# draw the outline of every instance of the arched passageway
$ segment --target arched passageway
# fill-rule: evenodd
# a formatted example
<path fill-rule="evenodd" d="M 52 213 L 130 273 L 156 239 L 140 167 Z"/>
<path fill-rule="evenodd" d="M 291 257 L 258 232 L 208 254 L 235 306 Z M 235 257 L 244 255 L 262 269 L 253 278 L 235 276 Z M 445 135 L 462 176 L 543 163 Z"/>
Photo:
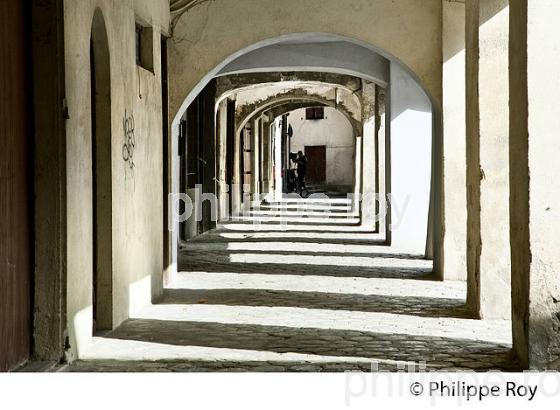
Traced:
<path fill-rule="evenodd" d="M 382 369 L 394 370 L 398 361 L 414 361 L 429 354 L 431 369 L 490 368 L 511 369 L 507 321 L 478 322 L 465 304 L 466 284 L 459 282 L 438 282 L 426 248 L 439 245 L 428 231 L 433 230 L 433 171 L 435 143 L 433 123 L 436 109 L 418 81 L 396 61 L 374 54 L 386 71 L 351 78 L 356 87 L 340 87 L 345 78 L 331 84 L 320 80 L 324 72 L 305 71 L 306 82 L 298 78 L 298 67 L 288 66 L 290 82 L 276 82 L 266 78 L 268 71 L 281 68 L 273 64 L 258 68 L 259 56 L 249 52 L 230 63 L 190 92 L 172 124 L 174 192 L 182 196 L 172 203 L 181 214 L 173 228 L 176 270 L 159 303 L 138 313 L 87 354 L 85 358 L 99 360 L 129 355 L 140 370 L 144 365 L 140 356 L 148 351 L 160 358 L 163 367 L 167 361 L 182 359 L 176 369 L 315 370 L 367 369 L 369 357 L 378 360 Z M 326 162 L 325 181 L 329 172 L 347 174 L 339 187 L 323 187 L 298 198 L 287 182 L 290 171 L 301 172 L 290 154 L 300 150 L 308 155 L 308 168 L 322 161 L 309 148 L 321 147 Z M 250 86 L 232 87 L 224 96 L 217 93 L 235 83 L 251 83 L 255 70 L 261 77 Z M 394 194 L 393 200 L 364 200 L 367 195 Z M 344 150 L 343 158 L 328 160 L 328 151 Z M 339 41 L 330 51 L 345 49 Z M 317 81 L 310 87 L 309 76 L 315 75 Z M 327 71 L 334 77 L 341 67 Z M 86 361 L 76 368 L 89 369 Z M 307 68 L 318 68 L 311 61 Z"/>
<path fill-rule="evenodd" d="M 372 166 L 366 173 L 372 182 L 366 185 L 366 192 L 373 193 L 382 190 L 384 196 L 390 193 L 401 208 L 389 205 L 389 211 L 382 227 L 392 244 L 404 248 L 408 247 L 436 259 L 436 269 L 440 276 L 438 251 L 441 247 L 441 234 L 438 221 L 441 216 L 439 170 L 442 162 L 439 139 L 439 128 L 433 126 L 437 121 L 438 109 L 414 75 L 397 60 L 372 45 L 340 36 L 314 33 L 301 33 L 270 39 L 237 52 L 216 67 L 194 87 L 181 104 L 172 126 L 173 144 L 178 142 L 181 118 L 190 102 L 212 77 L 217 75 L 218 80 L 242 73 L 266 73 L 281 69 L 303 72 L 319 68 L 329 73 L 347 74 L 352 73 L 365 81 L 373 82 L 367 98 L 375 99 L 375 87 L 382 89 L 388 84 L 391 77 L 396 79 L 390 86 L 387 101 L 390 105 L 380 110 L 377 126 L 388 138 L 373 142 L 374 128 L 364 136 L 365 149 L 360 152 L 377 153 L 369 160 L 362 163 L 365 167 Z M 179 192 L 179 155 L 173 158 L 174 192 Z M 232 177 L 231 183 L 236 185 L 237 197 L 241 197 L 243 181 Z M 378 176 L 374 176 L 375 170 L 374 158 L 385 161 Z M 277 60 L 270 56 L 284 53 L 291 58 L 281 59 L 285 65 L 275 64 Z M 172 250 L 177 248 L 178 238 L 173 232 L 171 236 Z M 238 212 L 240 201 L 235 199 L 232 204 L 233 212 Z M 373 122 L 362 121 L 357 127 L 369 127 Z M 238 169 L 240 162 L 236 158 L 233 169 Z M 357 107 L 361 119 L 363 107 Z M 342 102 L 336 96 L 334 105 Z M 391 144 L 396 144 L 397 150 L 391 150 Z M 171 265 L 176 266 L 176 254 Z M 402 207 L 407 208 L 408 212 L 404 214 Z M 362 137 L 360 128 L 357 137 Z M 179 152 L 176 146 L 172 152 Z M 308 53 L 311 48 L 315 53 Z M 243 94 L 243 87 L 238 92 Z M 390 220 L 399 221 L 392 224 Z M 379 150 L 383 151 L 379 158 Z"/>
<path fill-rule="evenodd" d="M 68 360 L 75 368 L 126 368 L 312 370 L 364 368 L 371 358 L 392 369 L 398 361 L 430 360 L 430 369 L 513 369 L 519 360 L 520 368 L 557 369 L 560 358 L 558 252 L 558 130 L 555 75 L 559 70 L 557 24 L 560 8 L 553 0 L 520 1 L 356 0 L 347 5 L 337 0 L 173 0 L 127 1 L 95 0 L 31 0 L 31 28 L 21 7 L 3 4 L 2 48 L 10 70 L 1 72 L 9 102 L 2 107 L 3 146 L 1 219 L 11 243 L 0 245 L 1 261 L 8 272 L 0 283 L 0 293 L 4 296 L 0 367 L 12 366 L 29 356 L 44 361 Z M 321 163 L 354 172 L 339 186 L 328 186 L 329 169 L 316 170 Z M 328 150 L 345 150 L 343 164 L 328 160 Z M 30 39 L 32 62 L 24 59 L 24 38 Z M 5 338 L 13 333 L 22 344 L 16 347 Z M 293 151 L 307 152 L 307 162 Z"/>

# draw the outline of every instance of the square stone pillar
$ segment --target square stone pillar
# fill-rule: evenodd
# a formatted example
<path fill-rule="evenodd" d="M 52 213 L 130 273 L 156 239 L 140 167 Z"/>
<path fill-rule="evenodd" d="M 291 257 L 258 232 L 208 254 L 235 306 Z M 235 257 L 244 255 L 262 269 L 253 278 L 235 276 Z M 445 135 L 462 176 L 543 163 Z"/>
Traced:
<path fill-rule="evenodd" d="M 362 138 L 362 202 L 361 211 L 362 225 L 366 226 L 372 231 L 376 230 L 376 195 L 377 191 L 376 187 L 377 173 L 377 148 L 376 144 L 377 140 L 376 111 L 376 86 L 374 83 L 363 81 L 362 90 L 362 97 L 363 101 L 362 112 L 363 133 Z"/>
<path fill-rule="evenodd" d="M 472 0 L 466 2 L 466 36 L 467 144 L 467 247 L 467 275 L 468 287 L 467 304 L 482 318 L 508 318 L 511 314 L 511 281 L 509 239 L 509 107 L 508 65 L 509 13 L 508 0 Z"/>
<path fill-rule="evenodd" d="M 274 183 L 274 201 L 281 201 L 283 194 L 282 162 L 282 130 L 281 121 L 278 117 L 274 122 L 273 136 L 274 154 L 274 163 L 273 167 Z"/>
<path fill-rule="evenodd" d="M 219 220 L 226 220 L 229 216 L 229 187 L 226 181 L 227 165 L 226 161 L 227 157 L 227 151 L 228 107 L 228 100 L 224 99 L 218 106 L 217 120 L 218 120 L 216 133 L 217 155 L 217 186 L 219 209 Z"/>
<path fill-rule="evenodd" d="M 389 119 L 386 106 L 387 94 L 386 90 L 380 86 L 376 86 L 376 95 L 375 99 L 376 105 L 376 170 L 377 174 L 376 181 L 376 191 L 379 198 L 376 210 L 378 216 L 378 220 L 376 226 L 376 231 L 381 234 L 381 238 L 387 238 L 387 214 L 389 210 L 387 204 L 387 180 L 388 175 L 387 171 L 386 150 L 386 141 L 388 137 L 387 126 Z"/>
<path fill-rule="evenodd" d="M 237 121 L 235 121 L 234 128 L 235 131 L 234 138 L 233 166 L 232 185 L 230 188 L 231 202 L 231 216 L 236 216 L 240 215 L 242 211 L 241 207 L 241 203 L 243 192 L 244 176 L 241 169 L 241 162 L 243 153 L 241 151 L 241 131 L 237 130 Z"/>
<path fill-rule="evenodd" d="M 442 35 L 443 55 L 443 129 L 444 207 L 444 232 L 443 247 L 444 263 L 440 273 L 441 279 L 450 280 L 466 280 L 467 276 L 466 258 L 467 248 L 466 243 L 467 231 L 466 158 L 465 77 L 465 3 L 443 1 L 443 31 Z"/>
<path fill-rule="evenodd" d="M 252 126 L 253 134 L 252 132 L 251 149 L 251 186 L 252 200 L 255 201 L 259 199 L 260 189 L 260 141 L 261 121 L 262 120 L 258 119 L 253 122 Z"/>
<path fill-rule="evenodd" d="M 362 136 L 355 136 L 354 153 L 354 175 L 353 194 L 356 196 L 354 197 L 358 199 L 362 189 L 362 180 L 361 182 L 362 174 Z M 356 210 L 358 206 L 357 201 L 353 201 L 353 209 Z"/>
<path fill-rule="evenodd" d="M 560 30 L 558 23 L 560 16 L 560 3 L 556 0 L 520 0 L 511 4 L 510 90 L 511 126 L 510 149 L 511 173 L 511 243 L 512 255 L 513 339 L 514 350 L 524 368 L 560 370 L 560 236 L 559 232 L 560 216 L 560 117 L 558 113 L 558 96 L 560 92 Z"/>

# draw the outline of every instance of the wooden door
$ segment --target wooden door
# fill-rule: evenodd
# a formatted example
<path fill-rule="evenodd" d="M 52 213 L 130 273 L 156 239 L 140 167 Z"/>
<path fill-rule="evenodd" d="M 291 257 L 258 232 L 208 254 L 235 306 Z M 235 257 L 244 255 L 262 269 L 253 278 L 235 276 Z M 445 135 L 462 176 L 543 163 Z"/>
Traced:
<path fill-rule="evenodd" d="M 321 184 L 325 183 L 326 179 L 326 146 L 305 146 L 305 155 L 307 159 L 306 182 L 316 184 Z"/>
<path fill-rule="evenodd" d="M 24 1 L 1 1 L 0 6 L 0 73 L 0 91 L 2 95 L 0 103 L 0 345 L 0 371 L 6 371 L 25 361 L 29 357 L 31 341 L 31 254 L 30 229 L 31 174 L 33 159 L 29 141 L 29 124 L 31 116 L 28 110 L 28 68 L 26 58 L 27 45 L 25 42 L 27 27 L 24 11 Z"/>
<path fill-rule="evenodd" d="M 242 142 L 242 147 L 243 181 L 243 185 L 248 187 L 250 190 L 252 179 L 252 154 L 253 150 L 252 141 L 252 129 L 246 126 L 242 132 L 241 140 Z"/>

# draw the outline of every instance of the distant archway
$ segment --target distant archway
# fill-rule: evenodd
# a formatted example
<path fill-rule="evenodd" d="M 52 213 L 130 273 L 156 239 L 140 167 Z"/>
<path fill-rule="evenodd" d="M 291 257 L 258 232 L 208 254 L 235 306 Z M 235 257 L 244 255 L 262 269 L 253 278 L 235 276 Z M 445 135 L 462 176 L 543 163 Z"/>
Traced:
<path fill-rule="evenodd" d="M 301 96 L 300 95 L 286 95 L 272 97 L 255 106 L 253 110 L 243 117 L 237 127 L 237 134 L 252 119 L 256 116 L 265 111 L 271 110 L 279 106 L 293 103 L 310 104 L 310 106 L 322 106 L 334 108 L 341 112 L 348 120 L 352 126 L 357 137 L 360 133 L 361 134 L 359 121 L 346 109 L 342 106 L 337 104 L 335 101 L 331 101 L 323 97 L 316 95 L 307 95 Z"/>

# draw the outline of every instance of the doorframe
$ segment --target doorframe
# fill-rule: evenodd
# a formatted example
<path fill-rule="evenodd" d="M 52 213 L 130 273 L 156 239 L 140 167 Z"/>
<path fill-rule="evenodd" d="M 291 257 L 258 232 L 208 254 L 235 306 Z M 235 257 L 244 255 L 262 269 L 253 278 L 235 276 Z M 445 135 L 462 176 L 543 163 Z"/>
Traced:
<path fill-rule="evenodd" d="M 90 38 L 91 94 L 91 103 L 92 203 L 92 231 L 93 267 L 92 271 L 93 325 L 93 333 L 112 330 L 114 324 L 113 317 L 113 225 L 112 184 L 112 138 L 111 63 L 106 19 L 100 8 L 96 8 L 93 17 Z M 129 120 L 125 118 L 125 129 L 126 124 Z"/>
<path fill-rule="evenodd" d="M 0 32 L 2 36 L 0 50 L 1 58 L 13 61 L 13 65 L 4 63 L 0 70 L 2 82 L 6 81 L 7 89 L 2 91 L 8 97 L 0 103 L 0 114 L 3 120 L 0 125 L 2 152 L 1 156 L 0 173 L 2 179 L 0 183 L 1 198 L 0 211 L 2 242 L 0 249 L 0 362 L 0 372 L 9 371 L 22 365 L 29 359 L 32 347 L 33 309 L 33 170 L 28 160 L 34 153 L 31 126 L 29 119 L 33 114 L 30 81 L 32 74 L 32 62 L 28 45 L 32 23 L 25 5 L 20 2 L 6 2 L 0 8 L 2 14 Z"/>
<path fill-rule="evenodd" d="M 34 154 L 33 158 L 34 176 L 34 218 L 33 331 L 32 351 L 31 360 L 40 361 L 62 361 L 66 350 L 69 348 L 66 311 L 67 248 L 66 123 L 68 116 L 65 93 L 64 0 L 32 0 L 31 7 L 30 47 L 32 56 L 32 81 L 33 109 L 32 113 Z"/>

